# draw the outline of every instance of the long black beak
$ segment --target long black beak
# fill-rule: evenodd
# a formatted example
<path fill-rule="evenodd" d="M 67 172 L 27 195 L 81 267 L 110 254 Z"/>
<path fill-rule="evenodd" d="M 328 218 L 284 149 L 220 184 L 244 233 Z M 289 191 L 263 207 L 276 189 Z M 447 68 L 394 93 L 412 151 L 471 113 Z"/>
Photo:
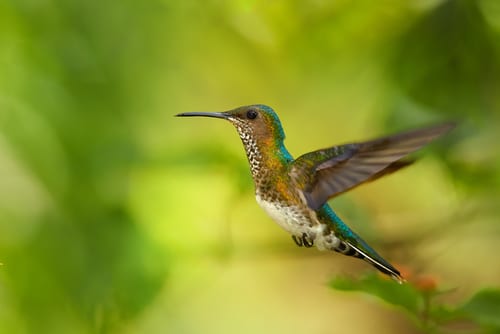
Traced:
<path fill-rule="evenodd" d="M 228 119 L 229 115 L 227 113 L 223 112 L 188 112 L 184 113 L 181 113 L 174 116 L 179 117 L 193 117 L 197 116 L 208 117 L 217 118 Z"/>

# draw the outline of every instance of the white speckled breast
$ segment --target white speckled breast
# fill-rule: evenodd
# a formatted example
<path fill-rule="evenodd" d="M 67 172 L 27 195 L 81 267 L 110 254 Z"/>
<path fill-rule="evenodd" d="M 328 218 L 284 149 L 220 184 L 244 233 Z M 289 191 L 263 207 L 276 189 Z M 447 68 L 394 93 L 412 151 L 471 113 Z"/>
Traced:
<path fill-rule="evenodd" d="M 323 232 L 324 228 L 324 225 L 314 221 L 308 216 L 304 215 L 300 209 L 290 206 L 286 206 L 282 205 L 262 199 L 259 195 L 256 195 L 256 199 L 258 203 L 264 210 L 278 225 L 291 234 L 300 237 L 305 233 L 313 240 L 318 249 L 322 250 L 331 248 L 333 244 L 337 244 L 338 240 L 334 235 L 324 236 Z"/>

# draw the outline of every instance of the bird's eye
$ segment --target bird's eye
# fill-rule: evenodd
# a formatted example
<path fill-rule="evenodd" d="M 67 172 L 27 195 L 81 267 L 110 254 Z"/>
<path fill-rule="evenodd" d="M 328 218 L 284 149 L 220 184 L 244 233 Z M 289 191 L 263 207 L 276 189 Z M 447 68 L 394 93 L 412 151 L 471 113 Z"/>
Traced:
<path fill-rule="evenodd" d="M 248 110 L 246 114 L 247 118 L 252 120 L 256 118 L 258 114 L 259 113 L 255 110 L 253 109 L 249 109 L 251 110 Z"/>

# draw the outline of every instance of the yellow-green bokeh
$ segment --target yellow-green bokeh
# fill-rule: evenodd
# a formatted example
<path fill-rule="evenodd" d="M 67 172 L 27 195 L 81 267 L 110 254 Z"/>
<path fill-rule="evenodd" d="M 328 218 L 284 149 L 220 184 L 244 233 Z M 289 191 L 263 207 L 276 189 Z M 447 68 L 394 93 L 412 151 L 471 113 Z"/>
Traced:
<path fill-rule="evenodd" d="M 331 201 L 340 216 L 392 261 L 417 275 L 432 275 L 443 289 L 458 289 L 445 302 L 458 303 L 483 287 L 500 285 L 496 247 L 499 240 L 500 136 L 500 7 L 495 0 L 334 1 L 318 0 L 290 1 L 172 1 L 5 0 L 0 5 L 0 263 L 0 333 L 328 333 L 340 331 L 397 333 L 418 331 L 418 326 L 397 309 L 360 294 L 346 294 L 329 289 L 326 283 L 335 275 L 361 276 L 373 269 L 363 262 L 310 249 L 300 249 L 260 209 L 253 199 L 253 185 L 240 141 L 231 125 L 212 119 L 174 119 L 178 112 L 227 110 L 244 104 L 263 103 L 272 106 L 282 119 L 290 152 L 296 156 L 315 149 L 452 119 L 459 123 L 454 131 L 417 155 L 422 159 L 412 167 Z"/>

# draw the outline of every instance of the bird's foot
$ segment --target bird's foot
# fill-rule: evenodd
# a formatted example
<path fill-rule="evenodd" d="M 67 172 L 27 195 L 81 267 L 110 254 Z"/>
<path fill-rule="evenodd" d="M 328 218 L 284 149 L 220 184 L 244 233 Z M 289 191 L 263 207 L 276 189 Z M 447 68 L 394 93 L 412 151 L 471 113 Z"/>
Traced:
<path fill-rule="evenodd" d="M 294 235 L 292 235 L 292 238 L 294 242 L 295 242 L 297 246 L 302 247 L 303 245 L 303 239 L 300 237 L 298 237 Z"/>
<path fill-rule="evenodd" d="M 306 233 L 303 233 L 302 237 L 301 238 L 302 244 L 307 248 L 309 248 L 313 246 L 314 244 L 314 240 L 309 237 Z"/>

